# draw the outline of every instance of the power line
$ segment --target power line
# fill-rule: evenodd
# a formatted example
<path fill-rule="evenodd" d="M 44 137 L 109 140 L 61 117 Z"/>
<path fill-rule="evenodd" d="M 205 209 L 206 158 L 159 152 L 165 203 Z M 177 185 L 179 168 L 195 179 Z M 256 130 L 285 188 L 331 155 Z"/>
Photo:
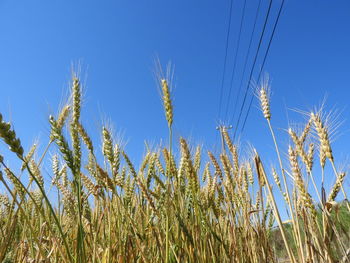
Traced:
<path fill-rule="evenodd" d="M 220 117 L 221 113 L 222 100 L 224 84 L 225 74 L 226 70 L 227 58 L 228 49 L 229 39 L 231 29 L 232 11 L 233 4 L 233 0 L 230 0 L 229 19 L 227 31 L 226 38 L 226 42 L 225 53 L 224 62 L 222 79 L 221 86 L 219 103 L 218 118 Z M 217 141 L 217 133 L 216 135 L 215 142 Z"/>
<path fill-rule="evenodd" d="M 244 2 L 242 14 L 241 18 L 239 32 L 236 47 L 237 47 L 236 50 L 234 59 L 234 63 L 231 77 L 230 84 L 229 93 L 226 106 L 225 117 L 224 119 L 226 120 L 227 119 L 229 104 L 230 103 L 232 90 L 233 82 L 234 77 L 237 63 L 237 59 L 238 53 L 240 47 L 242 28 L 245 16 L 246 2 L 246 0 L 244 0 Z"/>
<path fill-rule="evenodd" d="M 257 51 L 254 60 L 253 65 L 250 72 L 249 81 L 248 81 L 244 97 L 243 102 L 241 106 L 239 115 L 236 127 L 238 127 L 246 99 L 249 88 L 250 83 L 255 66 L 258 55 L 261 45 L 262 41 L 265 31 L 267 23 L 269 17 L 272 4 L 272 1 L 274 0 L 270 0 L 268 9 L 264 24 L 262 32 L 260 38 Z M 235 138 L 237 130 L 235 128 L 234 137 Z"/>
<path fill-rule="evenodd" d="M 242 86 L 247 64 L 251 49 L 251 46 L 255 30 L 258 16 L 260 9 L 261 4 L 261 0 L 259 0 L 259 1 L 255 16 L 254 23 L 248 47 L 248 51 L 245 58 L 244 68 L 243 71 L 236 98 L 234 104 L 234 110 L 233 114 L 230 119 L 229 123 L 233 123 L 232 122 L 234 119 L 237 108 L 238 103 L 238 99 L 240 95 Z"/>
<path fill-rule="evenodd" d="M 258 76 L 258 83 L 260 80 L 261 74 L 265 64 L 267 56 L 268 56 L 269 51 L 274 35 L 276 29 L 278 24 L 282 9 L 283 9 L 284 4 L 284 0 L 282 0 L 282 1 L 278 14 L 277 18 L 275 22 L 271 37 L 268 45 L 267 50 L 264 57 L 263 63 Z M 241 133 L 242 133 L 245 127 L 246 122 L 251 108 L 253 99 L 254 98 L 252 95 L 250 102 L 246 116 L 244 120 L 243 127 L 242 125 Z"/>
<path fill-rule="evenodd" d="M 221 112 L 222 100 L 224 84 L 225 74 L 226 70 L 227 60 L 228 49 L 229 39 L 231 28 L 232 12 L 233 0 L 230 0 L 229 20 L 228 24 L 228 28 L 227 32 L 226 41 L 225 53 L 223 71 L 221 87 L 219 104 L 218 117 L 220 116 Z"/>

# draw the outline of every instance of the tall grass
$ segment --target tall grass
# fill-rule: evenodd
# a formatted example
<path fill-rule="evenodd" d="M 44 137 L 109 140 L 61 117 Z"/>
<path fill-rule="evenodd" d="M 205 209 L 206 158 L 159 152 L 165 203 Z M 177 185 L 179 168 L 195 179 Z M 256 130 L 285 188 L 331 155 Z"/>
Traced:
<path fill-rule="evenodd" d="M 0 114 L 0 137 L 18 158 L 21 168 L 18 172 L 6 166 L 6 156 L 0 155 L 0 180 L 6 192 L 0 195 L 0 262 L 294 262 L 350 262 L 349 230 L 350 212 L 343 183 L 346 176 L 345 171 L 337 171 L 329 135 L 329 128 L 321 111 L 310 112 L 304 130 L 300 133 L 288 128 L 292 143 L 287 149 L 281 150 L 273 128 L 269 96 L 269 82 L 264 82 L 257 88 L 262 110 L 275 146 L 278 168 L 266 169 L 263 157 L 254 149 L 250 156 L 239 156 L 239 150 L 225 128 L 220 129 L 225 146 L 217 157 L 210 151 L 205 155 L 200 146 L 190 145 L 182 136 L 173 143 L 172 128 L 174 112 L 171 97 L 171 82 L 166 78 L 159 78 L 165 115 L 169 130 L 169 143 L 167 147 L 147 151 L 139 168 L 135 166 L 122 145 L 116 143 L 108 127 L 102 127 L 102 152 L 98 153 L 81 121 L 81 90 L 79 78 L 73 74 L 72 83 L 72 102 L 64 107 L 57 118 L 50 116 L 51 133 L 48 146 L 40 158 L 36 158 L 37 144 L 33 145 L 26 155 L 10 123 L 5 122 Z M 41 162 L 52 157 L 51 185 L 45 185 L 43 179 Z M 324 189 L 323 180 L 327 161 L 331 165 L 335 182 L 331 189 Z M 49 199 L 53 191 L 57 192 L 57 200 Z M 50 157 L 47 153 L 50 148 L 58 152 Z M 289 161 L 282 158 L 281 152 L 287 152 Z M 97 156 L 104 156 L 104 161 L 99 164 Z M 281 212 L 286 210 L 288 218 L 282 218 Z M 22 180 L 24 174 L 28 174 L 29 182 Z M 318 148 L 319 158 L 315 153 L 315 144 Z M 69 132 L 63 132 L 66 125 Z M 323 178 L 321 182 L 315 178 Z"/>

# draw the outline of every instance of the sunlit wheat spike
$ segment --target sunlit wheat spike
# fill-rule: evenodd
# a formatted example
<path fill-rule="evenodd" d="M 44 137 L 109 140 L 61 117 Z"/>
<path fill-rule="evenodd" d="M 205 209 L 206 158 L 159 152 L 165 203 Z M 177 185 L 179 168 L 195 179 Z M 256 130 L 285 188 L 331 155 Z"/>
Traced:
<path fill-rule="evenodd" d="M 272 170 L 273 177 L 276 184 L 281 191 L 282 191 L 281 184 L 279 176 L 276 171 L 274 167 Z"/>
<path fill-rule="evenodd" d="M 228 134 L 228 132 L 226 128 L 222 128 L 224 129 L 220 129 L 223 135 L 225 142 L 228 147 L 228 148 L 231 153 L 232 155 L 233 153 L 233 148 L 234 146 L 231 139 Z"/>
<path fill-rule="evenodd" d="M 328 204 L 329 203 L 333 201 L 334 201 L 340 190 L 346 175 L 345 173 L 340 173 L 334 185 L 331 190 L 327 199 Z"/>
<path fill-rule="evenodd" d="M 21 167 L 21 171 L 25 170 L 27 162 L 28 164 L 29 162 L 32 158 L 37 148 L 37 144 L 35 142 L 30 149 L 28 153 L 24 158 L 25 161 L 23 163 Z"/>
<path fill-rule="evenodd" d="M 202 181 L 205 182 L 208 180 L 211 175 L 210 174 L 210 162 L 207 162 L 203 171 Z"/>
<path fill-rule="evenodd" d="M 261 161 L 260 157 L 257 152 L 254 157 L 255 167 L 256 165 L 256 170 L 258 177 L 258 182 L 260 186 L 265 186 L 266 183 L 263 175 L 264 171 L 263 165 Z"/>
<path fill-rule="evenodd" d="M 242 181 L 243 181 L 242 185 L 243 185 L 244 192 L 241 193 L 245 196 L 248 194 L 249 183 L 248 185 L 248 179 L 247 172 L 244 166 L 241 167 L 241 173 L 240 171 Z"/>
<path fill-rule="evenodd" d="M 320 158 L 324 159 L 325 157 L 329 159 L 329 160 L 333 162 L 333 156 L 331 147 L 327 128 L 322 121 L 319 113 L 314 114 L 313 112 L 310 114 L 316 130 L 319 137 L 320 143 Z M 322 167 L 324 167 L 324 163 L 321 159 L 321 163 Z"/>
<path fill-rule="evenodd" d="M 107 158 L 111 165 L 114 161 L 113 143 L 111 135 L 107 128 L 103 126 L 102 131 L 103 138 L 102 145 L 102 149 L 103 155 Z"/>
<path fill-rule="evenodd" d="M 250 185 L 253 185 L 254 183 L 254 179 L 253 170 L 251 165 L 250 162 L 247 162 L 246 164 L 247 174 Z"/>
<path fill-rule="evenodd" d="M 264 117 L 268 120 L 270 120 L 271 119 L 270 104 L 269 98 L 270 94 L 270 90 L 268 80 L 264 80 L 259 89 L 259 96 L 261 107 Z"/>
<path fill-rule="evenodd" d="M 147 152 L 145 156 L 142 161 L 141 166 L 140 164 L 139 174 L 143 174 L 149 162 L 151 156 L 151 152 Z"/>
<path fill-rule="evenodd" d="M 38 189 L 36 189 L 36 190 L 32 192 L 33 199 L 34 199 L 36 204 L 40 207 L 42 205 L 42 201 L 43 197 L 41 191 Z"/>
<path fill-rule="evenodd" d="M 179 165 L 177 176 L 180 179 L 184 177 L 185 171 L 185 164 L 184 166 L 185 161 L 184 156 L 181 156 L 180 160 Z"/>
<path fill-rule="evenodd" d="M 156 155 L 155 158 L 155 163 L 158 169 L 161 174 L 166 175 L 165 172 L 164 168 L 163 167 L 162 163 L 161 163 L 158 155 Z"/>
<path fill-rule="evenodd" d="M 211 177 L 211 176 L 209 173 L 208 180 L 208 197 L 209 199 L 213 198 L 213 197 L 215 193 L 216 183 L 216 177 Z"/>
<path fill-rule="evenodd" d="M 130 176 L 128 176 L 126 182 L 125 186 L 126 184 L 125 194 L 124 198 L 127 204 L 129 204 L 130 203 L 134 193 L 135 183 L 135 177 L 132 181 Z"/>
<path fill-rule="evenodd" d="M 18 180 L 14 174 L 9 168 L 5 168 L 4 171 L 7 177 L 11 182 L 14 186 L 16 190 L 19 194 L 22 199 L 24 199 L 26 191 L 25 190 L 21 184 Z"/>
<path fill-rule="evenodd" d="M 296 149 L 297 154 L 301 157 L 301 159 L 306 166 L 307 169 L 309 173 L 311 172 L 312 164 L 308 156 L 304 150 L 303 145 L 299 138 L 297 136 L 295 132 L 290 128 L 289 127 L 288 132 L 289 134 L 292 139 Z"/>
<path fill-rule="evenodd" d="M 70 149 L 69 148 L 68 143 L 62 134 L 61 130 L 57 128 L 57 122 L 55 121 L 53 116 L 50 116 L 49 119 L 51 126 L 52 130 L 52 134 L 62 154 L 64 159 L 69 167 L 72 171 L 75 171 L 74 161 L 73 159 L 73 155 Z"/>
<path fill-rule="evenodd" d="M 16 137 L 16 134 L 14 130 L 12 129 L 11 128 L 11 124 L 9 123 L 4 122 L 3 119 L 2 115 L 0 113 L 0 138 L 2 138 L 9 147 L 10 150 L 15 153 L 21 158 L 23 158 L 23 155 L 24 151 L 21 145 L 20 139 Z"/>
<path fill-rule="evenodd" d="M 84 143 L 89 151 L 93 152 L 94 150 L 92 141 L 88 134 L 81 123 L 77 123 L 78 131 Z"/>
<path fill-rule="evenodd" d="M 97 185 L 94 184 L 87 176 L 82 173 L 81 174 L 80 173 L 81 177 L 83 183 L 90 193 L 94 195 L 95 198 L 99 197 L 98 196 L 98 189 Z"/>
<path fill-rule="evenodd" d="M 71 106 L 67 104 L 67 105 L 64 106 L 58 116 L 57 121 L 57 125 L 58 129 L 62 129 L 71 111 Z"/>
<path fill-rule="evenodd" d="M 311 172 L 313 166 L 314 154 L 314 145 L 315 144 L 311 143 L 309 145 L 307 156 L 308 159 L 307 166 L 308 171 Z"/>
<path fill-rule="evenodd" d="M 194 212 L 194 207 L 193 203 L 194 203 L 193 199 L 193 195 L 191 185 L 188 185 L 190 186 L 186 188 L 186 206 L 185 211 L 186 209 L 186 215 L 187 219 L 190 219 L 192 215 L 195 211 Z"/>
<path fill-rule="evenodd" d="M 62 184 L 64 187 L 68 187 L 69 179 L 68 181 L 67 167 L 65 164 L 61 169 L 60 173 L 59 173 L 62 180 Z"/>
<path fill-rule="evenodd" d="M 66 207 L 66 208 L 71 216 L 75 216 L 75 209 L 76 203 L 74 195 L 68 190 L 68 188 L 63 185 L 61 185 L 58 181 L 56 184 L 57 187 L 63 195 L 63 200 Z"/>
<path fill-rule="evenodd" d="M 194 169 L 197 174 L 200 168 L 201 162 L 201 148 L 202 147 L 198 146 L 197 145 L 194 159 Z"/>
<path fill-rule="evenodd" d="M 72 144 L 74 153 L 73 157 L 74 163 L 74 174 L 77 175 L 80 170 L 81 166 L 81 144 L 79 135 L 78 130 L 78 126 L 76 123 L 72 122 L 70 126 L 71 137 L 72 139 Z"/>
<path fill-rule="evenodd" d="M 124 183 L 127 173 L 126 175 L 127 170 L 126 167 L 122 167 L 121 172 L 120 178 L 121 177 L 123 181 Z"/>
<path fill-rule="evenodd" d="M 163 102 L 165 111 L 166 118 L 169 127 L 172 125 L 173 121 L 173 108 L 171 99 L 170 95 L 170 91 L 167 80 L 165 79 L 161 79 L 162 95 Z"/>
<path fill-rule="evenodd" d="M 150 184 L 153 177 L 154 179 L 155 171 L 156 173 L 155 166 L 155 161 L 156 155 L 155 153 L 151 153 L 153 154 L 151 155 L 148 167 L 147 175 L 147 179 L 146 183 L 147 189 L 150 189 Z"/>
<path fill-rule="evenodd" d="M 72 141 L 74 154 L 73 158 L 74 160 L 75 170 L 73 174 L 78 175 L 80 170 L 81 164 L 81 150 L 79 134 L 79 123 L 81 107 L 81 93 L 80 82 L 77 76 L 73 72 L 72 89 L 73 104 L 72 115 L 72 119 L 70 127 Z"/>
<path fill-rule="evenodd" d="M 80 82 L 76 74 L 73 74 L 72 87 L 73 105 L 73 112 L 72 119 L 73 123 L 77 124 L 79 123 L 81 107 L 81 91 Z"/>
<path fill-rule="evenodd" d="M 170 175 L 176 175 L 177 173 L 177 167 L 174 155 L 173 153 L 168 153 L 169 155 L 170 167 L 170 171 L 171 171 Z"/>
<path fill-rule="evenodd" d="M 124 183 L 126 175 L 126 167 L 123 167 L 121 173 L 121 175 L 114 178 L 114 183 L 115 181 L 116 186 L 123 187 L 124 187 Z"/>
<path fill-rule="evenodd" d="M 322 147 L 319 147 L 319 154 L 320 164 L 323 169 L 325 167 L 326 159 L 326 155 Z"/>
<path fill-rule="evenodd" d="M 164 161 L 165 159 L 166 166 L 166 170 L 167 176 L 174 175 L 178 174 L 178 173 L 175 161 L 174 155 L 169 153 L 168 149 L 167 148 L 163 148 L 162 150 Z"/>
<path fill-rule="evenodd" d="M 3 205 L 9 210 L 12 209 L 12 206 L 9 199 L 7 195 L 0 194 L 0 208 L 2 204 Z"/>
<path fill-rule="evenodd" d="M 234 146 L 232 148 L 232 157 L 233 163 L 234 173 L 237 178 L 239 171 L 239 161 L 237 148 L 238 147 Z"/>
<path fill-rule="evenodd" d="M 115 187 L 113 181 L 109 176 L 107 172 L 98 165 L 96 165 L 98 173 L 99 176 L 101 181 L 104 182 L 105 185 L 107 189 L 108 189 L 112 192 L 116 191 L 115 190 Z"/>
<path fill-rule="evenodd" d="M 123 150 L 122 152 L 121 152 L 129 168 L 131 173 L 134 176 L 132 177 L 137 177 L 137 174 L 135 169 L 132 163 L 127 155 Z"/>
<path fill-rule="evenodd" d="M 117 143 L 114 147 L 114 161 L 112 167 L 113 167 L 112 170 L 114 171 L 112 171 L 114 176 L 116 177 L 118 173 L 120 165 L 120 156 L 121 148 Z"/>
<path fill-rule="evenodd" d="M 289 134 L 292 139 L 294 144 L 297 146 L 301 145 L 300 144 L 300 143 L 299 139 L 294 131 L 290 128 L 289 127 L 288 132 Z"/>
<path fill-rule="evenodd" d="M 307 136 L 310 132 L 312 124 L 312 120 L 310 117 L 299 139 L 301 143 L 304 143 L 307 137 Z"/>
<path fill-rule="evenodd" d="M 193 167 L 192 163 L 191 156 L 189 149 L 189 148 L 185 139 L 184 138 L 180 138 L 180 141 L 181 153 L 184 159 L 184 164 L 186 168 L 187 172 L 192 173 L 193 171 Z"/>
<path fill-rule="evenodd" d="M 42 176 L 38 166 L 33 159 L 32 161 L 31 159 L 29 167 L 30 165 L 31 176 L 34 176 L 37 180 L 42 188 L 44 187 L 44 180 Z"/>
<path fill-rule="evenodd" d="M 170 158 L 169 153 L 167 149 L 168 148 L 164 148 L 162 149 L 163 159 L 165 160 L 167 167 L 170 167 Z"/>
<path fill-rule="evenodd" d="M 219 179 L 220 177 L 221 181 L 223 181 L 223 177 L 221 169 L 219 164 L 213 154 L 209 151 L 208 150 L 208 155 L 215 169 L 215 175 L 219 176 Z"/>
<path fill-rule="evenodd" d="M 53 154 L 52 161 L 52 170 L 53 172 L 52 185 L 55 185 L 55 182 L 60 180 L 60 169 L 59 160 L 57 154 L 55 154 L 54 156 Z"/>
<path fill-rule="evenodd" d="M 61 131 L 70 113 L 71 107 L 70 105 L 65 105 L 62 109 L 58 116 L 58 118 L 56 122 L 56 129 L 60 131 Z M 52 141 L 56 140 L 55 139 L 55 137 L 53 133 L 53 130 L 51 130 L 50 139 Z"/>
<path fill-rule="evenodd" d="M 184 159 L 183 161 L 184 163 L 185 174 L 189 177 L 188 178 L 190 185 L 191 190 L 193 195 L 198 192 L 199 188 L 199 183 L 197 175 L 194 169 L 192 161 L 190 152 L 186 141 L 184 138 L 180 138 L 180 141 L 181 153 Z"/>
<path fill-rule="evenodd" d="M 218 193 L 217 200 L 217 204 L 218 208 L 220 207 L 222 202 L 223 202 L 225 197 L 224 196 L 224 191 L 222 187 L 219 187 L 217 184 L 217 195 Z"/>
<path fill-rule="evenodd" d="M 297 179 L 295 178 L 299 178 L 301 177 L 301 173 L 297 159 L 297 157 L 296 153 L 291 146 L 289 146 L 288 151 L 289 159 L 290 161 L 290 165 L 292 170 L 292 174 L 295 180 Z"/>
<path fill-rule="evenodd" d="M 152 198 L 149 193 L 145 185 L 141 182 L 140 178 L 136 178 L 137 184 L 138 184 L 145 199 L 147 200 L 151 207 L 154 213 L 155 211 L 156 213 L 156 208 L 152 199 Z"/>
<path fill-rule="evenodd" d="M 313 213 L 316 211 L 312 200 L 310 196 L 305 187 L 304 182 L 302 178 L 300 168 L 297 160 L 297 156 L 295 151 L 293 150 L 291 146 L 289 146 L 288 153 L 293 177 L 298 190 L 302 198 L 304 206 L 310 209 Z"/>
<path fill-rule="evenodd" d="M 231 177 L 230 168 L 230 166 L 228 158 L 226 155 L 227 154 L 222 154 L 221 153 L 220 158 L 222 165 L 225 176 L 227 178 Z"/>
<path fill-rule="evenodd" d="M 257 211 L 258 210 L 260 209 L 261 201 L 260 196 L 258 193 L 256 196 L 256 199 L 254 207 Z"/>

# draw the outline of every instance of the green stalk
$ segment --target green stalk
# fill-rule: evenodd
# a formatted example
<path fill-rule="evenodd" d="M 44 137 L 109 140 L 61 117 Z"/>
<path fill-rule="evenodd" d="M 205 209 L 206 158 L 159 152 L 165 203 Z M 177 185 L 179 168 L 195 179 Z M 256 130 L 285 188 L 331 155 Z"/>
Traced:
<path fill-rule="evenodd" d="M 169 212 L 168 208 L 169 198 L 169 192 L 167 196 L 166 216 L 166 258 L 165 262 L 168 263 L 169 261 L 170 254 L 169 245 L 170 247 L 169 240 Z M 171 168 L 171 163 L 172 149 L 172 126 L 170 125 L 168 125 L 169 133 L 169 168 Z M 166 183 L 168 191 L 170 190 L 170 176 L 171 169 L 170 169 L 168 173 L 167 179 L 167 183 Z"/>
<path fill-rule="evenodd" d="M 79 219 L 78 234 L 78 262 L 85 262 L 85 256 L 84 237 L 84 232 L 82 224 L 82 213 L 81 208 L 82 204 L 81 199 L 81 190 L 82 186 L 81 182 L 81 178 L 79 175 L 78 178 L 74 179 L 76 180 L 77 189 L 78 201 L 78 215 Z"/>

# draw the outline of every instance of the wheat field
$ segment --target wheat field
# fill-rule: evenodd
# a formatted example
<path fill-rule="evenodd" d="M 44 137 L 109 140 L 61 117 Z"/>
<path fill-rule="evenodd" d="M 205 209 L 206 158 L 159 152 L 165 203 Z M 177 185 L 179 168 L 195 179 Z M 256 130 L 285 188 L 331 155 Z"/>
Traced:
<path fill-rule="evenodd" d="M 286 129 L 291 143 L 287 149 L 280 148 L 279 138 L 274 135 L 273 112 L 270 108 L 269 83 L 264 81 L 257 87 L 256 94 L 261 105 L 261 126 L 266 121 L 275 149 L 276 164 L 270 169 L 264 164 L 264 158 L 252 147 L 249 156 L 240 156 L 240 150 L 227 129 L 219 129 L 224 143 L 221 153 L 217 155 L 212 151 L 204 151 L 201 146 L 192 145 L 184 138 L 174 138 L 172 128 L 176 110 L 173 106 L 169 78 L 159 78 L 165 117 L 170 133 L 167 145 L 141 153 L 143 160 L 138 168 L 123 146 L 117 143 L 111 130 L 107 126 L 100 129 L 102 142 L 93 142 L 83 125 L 81 113 L 81 83 L 77 75 L 73 74 L 71 84 L 71 101 L 60 110 L 59 116 L 49 116 L 50 139 L 45 151 L 38 153 L 36 143 L 28 151 L 24 150 L 12 124 L 6 121 L 6 116 L 0 115 L 0 137 L 20 163 L 20 169 L 7 167 L 7 156 L 0 155 L 0 180 L 2 192 L 0 196 L 0 262 L 8 262 L 204 262 L 350 262 L 350 208 L 344 183 L 346 172 L 339 169 L 331 144 L 328 115 L 321 110 L 304 113 L 307 120 L 302 130 Z M 333 177 L 335 184 L 329 189 L 324 189 L 324 176 Z M 44 183 L 44 170 L 49 171 L 51 184 Z M 52 167 L 43 167 L 46 159 L 51 159 Z M 333 172 L 325 174 L 326 165 Z M 48 154 L 49 149 L 56 154 Z"/>

